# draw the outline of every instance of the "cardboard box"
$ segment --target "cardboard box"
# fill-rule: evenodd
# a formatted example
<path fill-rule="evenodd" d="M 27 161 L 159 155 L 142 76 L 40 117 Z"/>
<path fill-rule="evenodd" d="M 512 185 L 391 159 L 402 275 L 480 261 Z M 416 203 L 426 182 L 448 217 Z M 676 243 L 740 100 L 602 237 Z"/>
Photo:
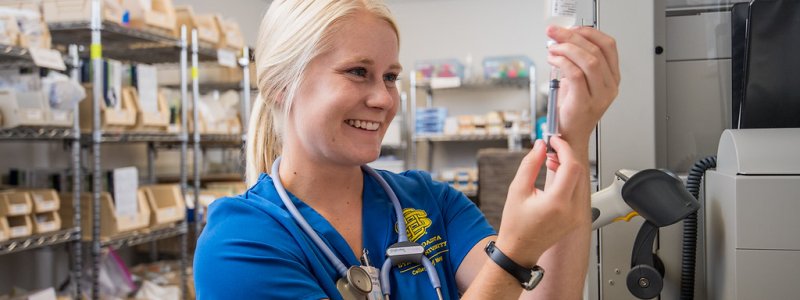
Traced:
<path fill-rule="evenodd" d="M 130 13 L 130 23 L 131 27 L 142 29 L 155 29 L 166 33 L 171 36 L 177 36 L 176 31 L 176 15 L 174 6 L 171 0 L 122 0 L 122 7 Z"/>
<path fill-rule="evenodd" d="M 141 187 L 150 206 L 151 213 L 150 226 L 155 226 L 173 223 L 184 219 L 186 214 L 185 201 L 181 193 L 180 186 L 172 184 L 165 184 L 161 185 L 153 185 Z"/>
<path fill-rule="evenodd" d="M 74 111 L 70 110 L 56 109 L 50 108 L 46 118 L 46 122 L 48 126 L 59 127 L 72 127 L 74 118 Z"/>
<path fill-rule="evenodd" d="M 19 28 L 15 17 L 8 15 L 0 15 L 0 44 L 7 45 L 17 45 L 19 36 Z"/>
<path fill-rule="evenodd" d="M 121 108 L 115 109 L 106 107 L 105 101 L 101 101 L 100 109 L 101 129 L 108 131 L 124 131 L 130 129 L 136 125 L 136 120 L 137 116 L 136 105 L 131 98 L 122 96 L 121 99 Z M 88 84 L 83 84 L 86 91 L 86 98 L 80 102 L 80 125 L 82 131 L 91 131 L 92 127 L 93 114 L 92 107 L 94 98 L 92 85 Z"/>
<path fill-rule="evenodd" d="M 52 40 L 50 32 L 47 25 L 42 22 L 38 22 L 35 29 L 33 34 L 27 34 L 23 31 L 19 36 L 19 46 L 25 48 L 43 48 L 48 49 L 52 48 Z"/>
<path fill-rule="evenodd" d="M 55 211 L 50 211 L 52 212 L 38 213 L 33 215 L 33 234 L 40 234 L 57 231 L 61 229 L 62 222 L 59 214 Z"/>
<path fill-rule="evenodd" d="M 21 190 L 28 193 L 29 193 L 32 200 L 33 206 L 33 213 L 43 213 L 47 212 L 58 211 L 60 207 L 60 199 L 58 194 L 55 190 L 51 189 L 31 189 L 29 190 Z"/>
<path fill-rule="evenodd" d="M 82 21 L 87 22 L 91 21 L 91 4 L 92 0 L 42 0 L 42 11 L 45 22 L 49 23 L 72 22 L 78 22 Z M 124 10 L 118 0 L 102 0 L 102 17 L 104 21 L 108 21 L 122 25 Z"/>
<path fill-rule="evenodd" d="M 237 51 L 239 51 L 245 47 L 245 43 L 244 38 L 238 23 L 236 21 L 227 19 L 219 15 L 215 15 L 220 34 L 219 44 L 217 44 L 218 48 L 227 49 L 231 49 Z"/>
<path fill-rule="evenodd" d="M 231 134 L 241 134 L 242 132 L 242 125 L 240 120 L 238 116 L 235 118 L 226 120 L 226 124 L 228 129 L 228 133 Z"/>
<path fill-rule="evenodd" d="M 6 191 L 0 192 L 0 216 L 17 216 L 30 214 L 33 210 L 33 204 L 29 193 L 13 190 L 11 191 Z"/>
<path fill-rule="evenodd" d="M 233 182 L 212 182 L 205 185 L 208 190 L 221 192 L 224 194 L 221 196 L 231 196 L 243 194 L 247 189 L 246 183 L 239 181 Z"/>
<path fill-rule="evenodd" d="M 3 123 L 1 128 L 12 128 L 20 126 L 42 126 L 47 124 L 47 116 L 49 112 L 49 104 L 41 91 L 35 92 L 17 92 L 11 89 L 0 89 L 0 111 L 3 116 Z"/>
<path fill-rule="evenodd" d="M 4 217 L 0 216 L 0 242 L 7 241 L 10 237 L 9 225 L 7 220 L 6 217 Z"/>
<path fill-rule="evenodd" d="M 116 210 L 114 202 L 111 196 L 108 192 L 101 192 L 100 197 L 100 235 L 101 239 L 108 239 L 120 234 L 147 227 L 150 223 L 150 208 L 143 193 L 139 192 L 137 197 L 138 209 L 138 213 L 134 215 L 128 215 L 120 216 L 116 214 Z M 92 232 L 92 195 L 88 193 L 82 193 L 80 198 L 82 219 L 81 217 L 81 224 L 83 240 L 91 240 Z M 62 205 L 59 213 L 62 221 L 63 228 L 74 227 L 74 212 L 73 205 Z M 61 193 L 61 199 L 67 203 L 72 203 L 72 193 Z"/>
<path fill-rule="evenodd" d="M 220 34 L 215 15 L 207 14 L 194 14 L 192 7 L 189 5 L 179 5 L 174 7 L 177 21 L 175 30 L 179 33 L 181 26 L 185 25 L 187 29 L 187 38 L 190 45 L 191 43 L 191 29 L 197 29 L 198 40 L 201 42 L 206 42 L 216 46 L 219 42 Z"/>
<path fill-rule="evenodd" d="M 161 93 L 158 93 L 157 101 L 158 103 L 158 112 L 151 112 L 143 111 L 139 101 L 138 93 L 136 89 L 132 87 L 123 87 L 123 97 L 127 97 L 131 98 L 131 101 L 135 106 L 137 113 L 135 131 L 167 131 L 170 120 L 170 114 L 166 99 Z"/>
<path fill-rule="evenodd" d="M 33 227 L 31 219 L 29 215 L 23 215 L 21 216 L 7 216 L 6 218 L 8 222 L 9 228 L 9 238 L 12 239 L 26 237 L 31 235 L 33 231 Z"/>

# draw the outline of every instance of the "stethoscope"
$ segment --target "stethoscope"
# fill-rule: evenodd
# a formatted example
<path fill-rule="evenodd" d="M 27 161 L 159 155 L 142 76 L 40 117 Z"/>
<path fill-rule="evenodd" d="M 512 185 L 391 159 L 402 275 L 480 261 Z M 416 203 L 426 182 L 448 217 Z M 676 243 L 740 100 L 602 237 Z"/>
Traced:
<path fill-rule="evenodd" d="M 373 280 L 367 271 L 358 266 L 347 267 L 322 240 L 299 212 L 290 199 L 279 177 L 279 166 L 282 158 L 278 157 L 273 164 L 271 174 L 273 183 L 282 201 L 294 219 L 333 265 L 341 277 L 337 282 L 337 288 L 345 299 L 364 299 L 373 292 Z M 400 203 L 395 193 L 385 180 L 369 166 L 362 165 L 361 169 L 378 181 L 392 202 L 397 218 L 398 232 L 404 234 L 398 234 L 398 241 L 386 250 L 387 257 L 380 271 L 380 288 L 383 292 L 384 298 L 388 300 L 391 293 L 391 288 L 389 279 L 391 268 L 395 265 L 407 262 L 420 264 L 424 266 L 430 281 L 437 293 L 438 299 L 442 300 L 441 287 L 437 272 L 428 258 L 423 254 L 424 248 L 419 244 L 408 241 L 405 221 Z"/>

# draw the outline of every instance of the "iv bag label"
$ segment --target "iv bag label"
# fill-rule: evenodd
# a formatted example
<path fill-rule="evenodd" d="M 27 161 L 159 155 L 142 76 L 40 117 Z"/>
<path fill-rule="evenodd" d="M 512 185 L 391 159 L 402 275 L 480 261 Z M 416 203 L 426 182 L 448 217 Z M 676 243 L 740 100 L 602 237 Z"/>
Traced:
<path fill-rule="evenodd" d="M 577 5 L 576 0 L 551 0 L 551 6 L 550 16 L 558 16 L 571 17 L 575 17 L 577 12 Z"/>

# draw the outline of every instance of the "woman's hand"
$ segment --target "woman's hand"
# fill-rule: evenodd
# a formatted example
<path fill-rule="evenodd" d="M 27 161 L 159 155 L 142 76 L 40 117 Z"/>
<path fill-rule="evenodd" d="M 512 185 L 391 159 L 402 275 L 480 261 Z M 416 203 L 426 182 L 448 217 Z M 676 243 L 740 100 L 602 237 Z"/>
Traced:
<path fill-rule="evenodd" d="M 524 158 L 510 186 L 496 243 L 499 249 L 516 262 L 527 267 L 532 267 L 544 251 L 589 220 L 583 220 L 584 216 L 588 217 L 587 207 L 575 195 L 578 183 L 586 174 L 586 170 L 578 160 L 572 148 L 562 139 L 555 137 L 550 140 L 558 155 L 558 161 L 552 160 L 547 161 L 548 169 L 554 171 L 554 178 L 545 191 L 536 189 L 534 184 L 546 157 L 546 151 L 542 140 L 537 140 L 532 151 Z"/>
<path fill-rule="evenodd" d="M 619 63 L 615 39 L 593 28 L 587 27 L 565 28 L 550 26 L 547 30 L 546 35 L 557 43 L 548 48 L 548 61 L 552 66 L 560 68 L 562 77 L 558 98 L 559 114 L 559 130 L 564 140 L 568 141 L 576 150 L 580 150 L 587 145 L 589 136 L 599 120 L 618 94 L 618 88 L 620 80 Z"/>

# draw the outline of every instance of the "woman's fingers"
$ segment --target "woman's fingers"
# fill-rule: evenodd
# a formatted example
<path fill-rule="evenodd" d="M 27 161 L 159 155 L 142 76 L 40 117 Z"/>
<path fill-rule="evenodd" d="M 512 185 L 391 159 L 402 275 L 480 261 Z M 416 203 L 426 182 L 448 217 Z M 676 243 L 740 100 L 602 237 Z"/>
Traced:
<path fill-rule="evenodd" d="M 608 35 L 600 31 L 590 27 L 578 27 L 576 32 L 595 45 L 599 46 L 610 68 L 616 82 L 619 83 L 621 78 L 620 77 L 619 61 L 617 47 L 615 39 Z"/>
<path fill-rule="evenodd" d="M 552 38 L 559 43 L 549 47 L 549 51 L 551 55 L 567 57 L 582 69 L 587 78 L 588 86 L 590 95 L 596 95 L 611 86 L 616 84 L 615 79 L 608 62 L 601 48 L 585 38 L 574 30 L 555 27 L 549 27 L 547 33 Z"/>
<path fill-rule="evenodd" d="M 579 162 L 577 162 L 575 154 L 570 146 L 562 139 L 558 137 L 551 137 L 551 146 L 555 149 L 558 156 L 558 165 L 555 173 L 555 177 L 550 187 L 545 191 L 554 197 L 552 199 L 572 199 L 577 183 L 583 174 L 583 170 Z"/>
<path fill-rule="evenodd" d="M 532 193 L 535 189 L 535 181 L 539 174 L 542 165 L 545 159 L 545 148 L 542 140 L 535 140 L 533 148 L 522 160 L 515 176 L 511 183 L 510 188 L 526 194 Z"/>
<path fill-rule="evenodd" d="M 549 64 L 560 69 L 563 77 L 568 79 L 570 83 L 578 87 L 583 86 L 589 86 L 589 79 L 581 68 L 568 58 L 564 56 L 556 56 L 550 55 L 547 59 Z M 566 82 L 562 82 L 562 91 L 565 84 L 567 84 Z M 585 91 L 590 94 L 585 96 L 590 96 L 591 91 L 587 90 Z"/>

